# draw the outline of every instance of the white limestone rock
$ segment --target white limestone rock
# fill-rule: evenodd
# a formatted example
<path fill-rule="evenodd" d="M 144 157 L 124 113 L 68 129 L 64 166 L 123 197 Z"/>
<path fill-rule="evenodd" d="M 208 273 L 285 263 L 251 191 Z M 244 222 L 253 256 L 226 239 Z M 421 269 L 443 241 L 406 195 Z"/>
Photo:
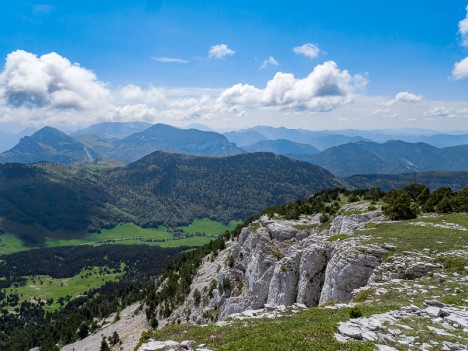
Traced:
<path fill-rule="evenodd" d="M 269 287 L 277 260 L 278 260 L 273 251 L 270 243 L 260 242 L 262 243 L 257 244 L 248 259 L 245 275 L 246 288 L 256 296 L 260 308 L 266 302 L 268 298 Z"/>
<path fill-rule="evenodd" d="M 344 234 L 351 235 L 354 231 L 364 229 L 366 224 L 370 222 L 381 222 L 387 219 L 382 215 L 380 211 L 372 211 L 360 214 L 344 215 L 339 215 L 334 218 L 331 224 L 329 231 L 329 235 Z M 343 209 L 344 212 L 347 209 Z"/>
<path fill-rule="evenodd" d="M 303 251 L 299 267 L 299 278 L 297 290 L 297 302 L 305 305 L 309 307 L 318 305 L 320 298 L 322 288 L 325 278 L 325 272 L 327 263 L 329 259 L 330 251 L 326 246 L 311 245 Z"/>
<path fill-rule="evenodd" d="M 294 259 L 290 257 L 285 257 L 276 263 L 269 288 L 267 304 L 275 306 L 280 305 L 292 305 L 295 301 L 297 293 L 297 284 L 299 276 L 298 265 Z"/>
<path fill-rule="evenodd" d="M 325 274 L 325 280 L 321 295 L 319 302 L 321 304 L 328 302 L 346 302 L 352 300 L 352 291 L 365 285 L 368 281 L 373 271 L 379 265 L 380 260 L 374 256 L 364 254 L 356 250 L 344 250 L 335 254 L 331 259 L 327 266 Z"/>
<path fill-rule="evenodd" d="M 295 228 L 280 221 L 274 221 L 276 222 L 267 223 L 265 226 L 272 239 L 281 240 L 285 240 L 293 238 L 297 235 L 298 231 L 299 230 Z"/>

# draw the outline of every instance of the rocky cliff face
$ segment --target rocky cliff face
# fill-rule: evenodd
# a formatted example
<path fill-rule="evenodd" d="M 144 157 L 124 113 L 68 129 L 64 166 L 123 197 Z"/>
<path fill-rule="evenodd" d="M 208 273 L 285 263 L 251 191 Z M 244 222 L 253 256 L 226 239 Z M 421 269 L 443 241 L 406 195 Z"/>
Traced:
<path fill-rule="evenodd" d="M 367 223 L 385 221 L 380 211 L 336 216 L 328 227 L 319 222 L 319 215 L 303 217 L 299 220 L 271 219 L 265 216 L 254 222 L 244 229 L 236 240 L 229 243 L 226 250 L 216 257 L 207 257 L 192 284 L 192 291 L 184 304 L 174 311 L 168 321 L 183 320 L 199 323 L 220 319 L 246 310 L 267 307 L 289 306 L 296 303 L 309 307 L 330 302 L 346 302 L 352 299 L 352 291 L 366 285 L 374 270 L 380 265 L 380 257 L 387 252 L 379 247 L 363 246 L 361 237 L 343 242 L 335 239 L 337 234 L 352 234 L 355 230 L 364 228 Z M 364 208 L 358 204 L 352 204 L 344 207 L 341 212 L 358 212 Z M 193 294 L 196 289 L 203 295 L 200 303 L 196 303 Z"/>

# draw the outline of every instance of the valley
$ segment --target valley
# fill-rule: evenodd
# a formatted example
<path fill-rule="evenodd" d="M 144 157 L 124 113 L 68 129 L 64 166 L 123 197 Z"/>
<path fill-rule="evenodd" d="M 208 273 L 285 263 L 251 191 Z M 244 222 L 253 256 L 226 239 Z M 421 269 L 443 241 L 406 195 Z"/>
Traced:
<path fill-rule="evenodd" d="M 436 1 L 155 1 L 0 1 L 0 351 L 468 351 L 468 0 Z"/>
<path fill-rule="evenodd" d="M 201 246 L 227 231 L 233 230 L 241 221 L 230 221 L 227 225 L 207 219 L 202 219 L 193 221 L 190 225 L 176 228 L 172 230 L 162 226 L 158 228 L 142 228 L 132 223 L 121 223 L 110 229 L 104 229 L 99 233 L 89 233 L 81 238 L 58 239 L 58 238 L 45 237 L 45 245 L 36 247 L 26 245 L 13 234 L 9 234 L 5 233 L 0 235 L 0 255 L 7 254 L 40 247 L 51 247 L 81 245 L 98 245 L 111 244 L 134 245 L 141 244 L 165 247 L 171 247 L 188 246 L 192 247 Z"/>

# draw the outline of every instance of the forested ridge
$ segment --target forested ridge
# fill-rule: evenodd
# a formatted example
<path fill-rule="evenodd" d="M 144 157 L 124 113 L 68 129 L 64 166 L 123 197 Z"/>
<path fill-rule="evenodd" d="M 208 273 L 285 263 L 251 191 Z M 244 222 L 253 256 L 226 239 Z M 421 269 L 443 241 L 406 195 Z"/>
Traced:
<path fill-rule="evenodd" d="M 247 154 L 234 156 L 227 158 L 190 156 L 169 154 L 164 152 L 156 152 L 122 169 L 113 171 L 106 176 L 104 181 L 107 188 L 112 190 L 117 199 L 117 207 L 139 218 L 142 226 L 155 226 L 161 224 L 172 226 L 182 223 L 189 223 L 192 219 L 205 217 L 226 222 L 232 219 L 245 219 L 257 213 L 267 206 L 276 203 L 282 204 L 307 195 L 315 191 L 330 187 L 341 185 L 341 181 L 320 167 L 267 153 Z"/>
<path fill-rule="evenodd" d="M 245 219 L 271 204 L 284 203 L 322 189 L 342 185 L 342 181 L 320 167 L 267 153 L 247 154 L 229 157 L 207 157 L 191 156 L 161 152 L 156 152 L 124 168 L 108 168 L 92 165 L 71 167 L 47 163 L 25 164 L 6 164 L 0 166 L 0 230 L 18 235 L 26 244 L 41 245 L 47 237 L 70 238 L 83 236 L 88 232 L 96 232 L 103 228 L 110 228 L 121 222 L 131 222 L 144 227 L 163 225 L 171 227 L 188 224 L 199 218 L 208 218 L 226 223 L 233 219 Z"/>

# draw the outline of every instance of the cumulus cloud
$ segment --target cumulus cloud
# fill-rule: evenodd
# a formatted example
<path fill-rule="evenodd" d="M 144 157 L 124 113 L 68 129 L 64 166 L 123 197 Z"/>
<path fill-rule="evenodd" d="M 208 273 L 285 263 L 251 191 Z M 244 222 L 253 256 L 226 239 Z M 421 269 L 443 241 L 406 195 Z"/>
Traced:
<path fill-rule="evenodd" d="M 189 63 L 189 60 L 177 58 L 163 57 L 152 57 L 153 60 L 156 61 L 164 63 L 178 63 L 180 64 Z"/>
<path fill-rule="evenodd" d="M 299 55 L 303 55 L 307 57 L 312 59 L 318 57 L 318 56 L 321 52 L 320 48 L 316 45 L 311 43 L 307 43 L 300 46 L 294 47 L 293 50 L 294 53 Z"/>
<path fill-rule="evenodd" d="M 420 95 L 418 95 L 405 91 L 396 94 L 395 98 L 390 100 L 386 102 L 385 103 L 386 106 L 389 106 L 400 103 L 417 103 L 421 101 L 423 97 Z"/>
<path fill-rule="evenodd" d="M 468 4 L 466 7 L 467 14 L 465 18 L 459 22 L 458 26 L 460 35 L 461 37 L 461 45 L 465 47 L 468 47 Z"/>
<path fill-rule="evenodd" d="M 467 57 L 462 60 L 458 62 L 456 62 L 452 71 L 452 78 L 456 80 L 467 79 L 468 79 L 468 57 Z"/>
<path fill-rule="evenodd" d="M 260 67 L 260 69 L 263 69 L 269 66 L 269 65 L 278 66 L 279 64 L 277 60 L 274 57 L 270 56 L 265 60 Z"/>
<path fill-rule="evenodd" d="M 468 103 L 464 101 L 435 101 L 427 100 L 422 103 L 407 103 L 418 99 L 411 98 L 411 93 L 397 94 L 394 99 L 402 102 L 391 106 L 385 106 L 386 97 L 367 96 L 359 92 L 368 82 L 362 77 L 341 69 L 332 61 L 317 65 L 307 77 L 297 77 L 289 73 L 278 73 L 261 88 L 246 84 L 238 84 L 226 89 L 192 88 L 143 87 L 135 84 L 113 87 L 100 81 L 93 72 L 54 53 L 38 56 L 22 51 L 17 51 L 8 55 L 4 69 L 0 74 L 0 129 L 9 124 L 40 127 L 46 124 L 57 126 L 78 127 L 104 121 L 131 121 L 142 120 L 180 125 L 181 121 L 211 120 L 210 125 L 220 128 L 246 127 L 254 123 L 283 125 L 286 119 L 290 128 L 310 128 L 312 122 L 315 128 L 330 129 L 340 122 L 340 128 L 398 128 L 402 126 L 419 127 L 422 122 L 431 129 L 466 129 L 468 125 Z M 256 116 L 254 120 L 248 116 Z"/>
<path fill-rule="evenodd" d="M 417 95 L 409 92 L 401 92 L 396 95 L 395 100 L 397 102 L 412 103 L 419 102 L 422 100 L 422 96 L 421 95 Z"/>
<path fill-rule="evenodd" d="M 211 47 L 208 53 L 208 57 L 210 58 L 214 58 L 218 59 L 222 58 L 226 56 L 231 56 L 235 54 L 235 51 L 231 49 L 225 44 L 219 44 Z"/>
<path fill-rule="evenodd" d="M 3 87 L 3 94 L 9 106 L 16 107 L 52 107 L 60 109 L 68 109 L 83 110 L 95 108 L 97 104 L 102 104 L 108 101 L 110 93 L 103 83 L 97 80 L 96 75 L 91 71 L 72 63 L 67 59 L 55 53 L 46 54 L 39 57 L 26 51 L 18 50 L 7 55 L 5 67 L 0 77 L 0 83 Z"/>
<path fill-rule="evenodd" d="M 279 72 L 274 76 L 272 80 L 268 81 L 265 88 L 261 89 L 247 84 L 237 84 L 223 92 L 218 99 L 218 103 L 227 106 L 238 106 L 249 107 L 253 106 L 272 107 L 278 109 L 287 109 L 317 111 L 328 111 L 353 100 L 353 95 L 354 91 L 365 86 L 367 82 L 362 76 L 356 75 L 352 76 L 348 71 L 339 69 L 336 63 L 332 61 L 328 61 L 315 67 L 313 71 L 305 78 L 301 79 L 296 78 L 293 74 Z"/>

